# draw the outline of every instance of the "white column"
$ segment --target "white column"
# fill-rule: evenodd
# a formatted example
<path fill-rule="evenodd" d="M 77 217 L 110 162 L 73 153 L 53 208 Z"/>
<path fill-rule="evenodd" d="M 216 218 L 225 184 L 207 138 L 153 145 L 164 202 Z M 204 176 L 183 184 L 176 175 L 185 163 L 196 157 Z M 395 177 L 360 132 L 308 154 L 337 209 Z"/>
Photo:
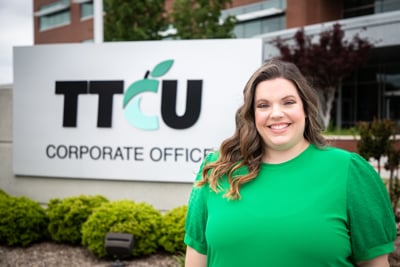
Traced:
<path fill-rule="evenodd" d="M 103 41 L 103 0 L 95 0 L 93 1 L 94 5 L 94 42 L 97 43 L 102 43 Z"/>

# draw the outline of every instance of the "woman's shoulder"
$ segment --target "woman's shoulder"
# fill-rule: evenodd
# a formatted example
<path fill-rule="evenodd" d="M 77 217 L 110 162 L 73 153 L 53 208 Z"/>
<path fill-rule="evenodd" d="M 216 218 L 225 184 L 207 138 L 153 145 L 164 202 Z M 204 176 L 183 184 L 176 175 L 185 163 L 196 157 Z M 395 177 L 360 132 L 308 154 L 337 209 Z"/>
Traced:
<path fill-rule="evenodd" d="M 340 159 L 349 160 L 353 155 L 355 153 L 344 149 L 328 145 L 327 146 L 321 147 L 312 146 L 312 148 L 313 154 L 319 157 L 325 157 L 331 159 Z"/>
<path fill-rule="evenodd" d="M 354 159 L 363 159 L 363 158 L 358 152 L 354 151 L 345 150 L 345 149 L 337 147 L 330 145 L 328 145 L 321 149 L 329 153 L 333 154 L 331 155 L 336 155 L 340 157 L 348 157 Z"/>
<path fill-rule="evenodd" d="M 325 158 L 328 160 L 332 160 L 333 163 L 347 162 L 351 166 L 368 167 L 366 168 L 372 167 L 368 161 L 358 153 L 353 151 L 349 151 L 344 149 L 328 145 L 322 148 L 316 148 L 317 152 L 315 153 L 321 158 Z"/>

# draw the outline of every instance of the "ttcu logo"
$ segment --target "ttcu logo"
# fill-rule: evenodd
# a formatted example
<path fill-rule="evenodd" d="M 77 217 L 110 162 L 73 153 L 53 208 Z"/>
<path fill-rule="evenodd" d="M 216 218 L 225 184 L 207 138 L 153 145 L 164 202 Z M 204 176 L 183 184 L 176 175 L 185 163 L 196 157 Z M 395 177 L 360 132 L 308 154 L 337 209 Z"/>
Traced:
<path fill-rule="evenodd" d="M 139 129 L 146 130 L 155 130 L 159 129 L 159 118 L 154 115 L 146 115 L 141 111 L 140 104 L 142 97 L 140 94 L 146 92 L 158 93 L 160 85 L 160 81 L 157 79 L 166 74 L 171 68 L 174 62 L 173 60 L 166 60 L 157 64 L 152 71 L 147 71 L 143 79 L 135 82 L 130 85 L 124 93 L 124 82 L 120 80 L 106 81 L 56 81 L 55 86 L 55 93 L 64 95 L 63 127 L 77 127 L 78 105 L 78 95 L 89 95 L 93 94 L 98 95 L 98 104 L 97 127 L 106 128 L 112 128 L 112 116 L 113 98 L 115 94 L 124 94 L 123 100 L 123 105 L 125 117 L 130 124 Z M 202 80 L 187 80 L 186 105 L 184 115 L 178 115 L 176 111 L 177 101 L 177 80 L 161 80 L 161 114 L 162 119 L 167 126 L 174 129 L 187 129 L 194 125 L 197 121 L 200 115 L 202 99 Z"/>
<path fill-rule="evenodd" d="M 166 60 L 156 65 L 151 71 L 147 71 L 143 79 L 135 82 L 130 85 L 126 91 L 123 100 L 123 107 L 125 110 L 125 116 L 128 122 L 137 128 L 144 130 L 155 130 L 159 129 L 159 118 L 154 115 L 146 115 L 141 112 L 140 105 L 142 98 L 139 94 L 146 92 L 158 93 L 159 85 L 160 81 L 156 79 L 166 74 L 170 69 L 175 61 L 172 60 Z M 195 124 L 199 117 L 201 108 L 202 80 L 187 80 L 187 95 L 185 112 L 182 116 L 178 116 L 176 112 L 177 94 L 177 80 L 163 80 L 162 83 L 161 110 L 161 115 L 165 124 L 174 129 L 185 129 L 190 127 Z"/>

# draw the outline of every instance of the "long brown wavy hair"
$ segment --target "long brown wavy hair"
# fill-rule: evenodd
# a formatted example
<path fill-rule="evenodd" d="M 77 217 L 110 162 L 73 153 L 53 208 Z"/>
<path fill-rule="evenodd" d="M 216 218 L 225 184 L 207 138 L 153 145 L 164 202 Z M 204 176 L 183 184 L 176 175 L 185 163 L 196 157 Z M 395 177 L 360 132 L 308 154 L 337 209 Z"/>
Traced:
<path fill-rule="evenodd" d="M 221 189 L 220 180 L 225 174 L 231 186 L 224 196 L 230 199 L 240 199 L 240 194 L 239 190 L 242 184 L 246 183 L 256 178 L 259 172 L 266 146 L 258 132 L 255 125 L 255 117 L 254 102 L 255 90 L 258 84 L 263 81 L 279 78 L 283 78 L 292 82 L 295 86 L 303 104 L 304 110 L 306 117 L 304 136 L 307 141 L 319 147 L 326 146 L 326 141 L 322 135 L 324 127 L 319 113 L 318 104 L 318 97 L 315 91 L 309 85 L 297 66 L 292 63 L 286 62 L 277 59 L 273 59 L 263 65 L 251 76 L 246 85 L 243 92 L 244 98 L 244 103 L 237 111 L 235 115 L 236 129 L 233 135 L 222 142 L 220 149 L 220 155 L 217 161 L 206 164 L 203 168 L 202 173 L 202 178 L 196 185 L 201 186 L 208 182 L 212 190 L 217 192 Z M 248 173 L 244 175 L 238 176 L 234 175 L 235 171 L 244 166 L 248 168 Z"/>

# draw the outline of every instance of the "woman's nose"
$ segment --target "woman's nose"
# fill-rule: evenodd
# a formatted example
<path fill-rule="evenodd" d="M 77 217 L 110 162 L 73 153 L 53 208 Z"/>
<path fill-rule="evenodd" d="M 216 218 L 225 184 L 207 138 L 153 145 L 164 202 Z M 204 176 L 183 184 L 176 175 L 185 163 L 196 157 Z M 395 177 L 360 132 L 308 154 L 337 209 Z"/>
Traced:
<path fill-rule="evenodd" d="M 283 115 L 282 109 L 281 109 L 280 105 L 274 105 L 272 106 L 271 115 L 273 117 L 282 117 Z"/>

